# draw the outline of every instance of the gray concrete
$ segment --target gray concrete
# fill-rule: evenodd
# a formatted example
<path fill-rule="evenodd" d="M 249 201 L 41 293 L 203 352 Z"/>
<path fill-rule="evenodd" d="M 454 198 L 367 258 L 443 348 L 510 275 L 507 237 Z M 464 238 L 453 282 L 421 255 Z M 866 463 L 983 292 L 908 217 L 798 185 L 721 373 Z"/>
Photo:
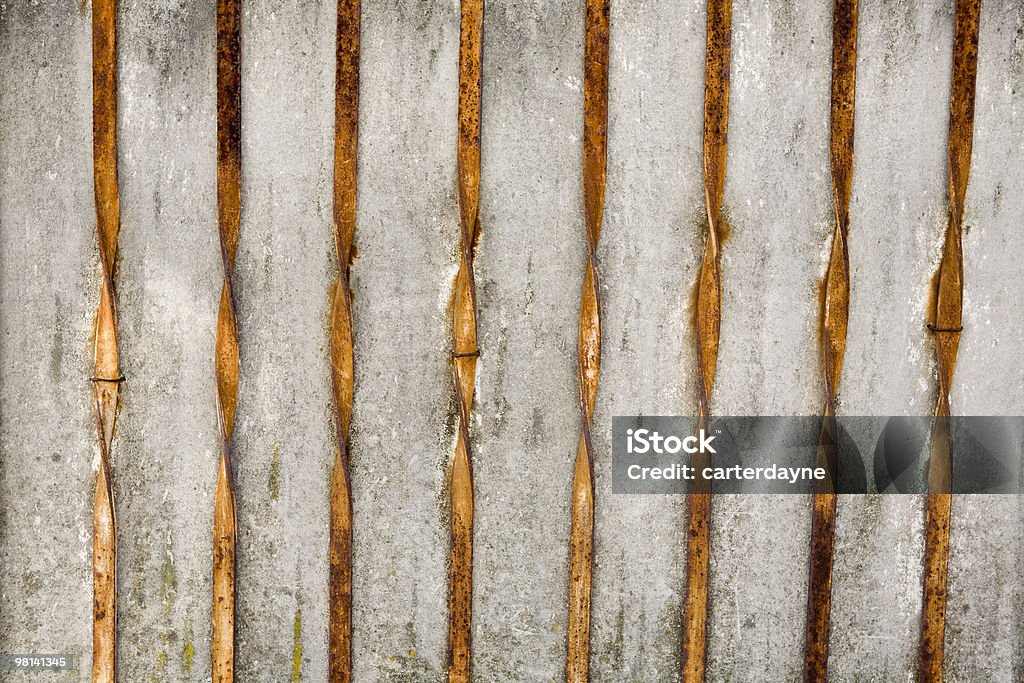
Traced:
<path fill-rule="evenodd" d="M 583 3 L 491 0 L 486 12 L 481 244 L 477 264 L 481 358 L 474 420 L 477 498 L 473 669 L 479 681 L 558 681 L 564 662 L 569 488 L 577 435 L 575 336 L 584 253 L 579 186 Z M 456 265 L 455 139 L 457 2 L 364 2 L 358 257 L 354 267 L 357 382 L 352 441 L 355 512 L 355 675 L 359 681 L 439 681 L 446 665 L 447 552 L 446 479 L 454 429 L 447 300 Z M 209 681 L 210 527 L 217 447 L 212 358 L 220 269 L 214 218 L 214 2 L 146 1 L 121 4 L 121 231 L 118 294 L 125 389 L 113 456 L 119 528 L 120 669 L 122 681 Z M 334 268 L 330 227 L 333 49 L 332 2 L 245 2 L 243 75 L 244 203 L 237 269 L 242 365 L 235 450 L 239 506 L 238 679 L 283 681 L 325 679 L 328 474 L 334 446 L 326 354 L 327 292 Z M 0 651 L 90 653 L 91 503 L 97 456 L 90 403 L 91 333 L 99 287 L 91 186 L 90 12 L 87 3 L 0 3 Z M 704 225 L 700 167 L 704 14 L 702 2 L 613 2 L 607 208 L 601 244 L 605 308 L 602 383 L 595 417 L 598 489 L 592 655 L 594 681 L 675 681 L 679 667 L 685 499 L 611 495 L 610 424 L 613 414 L 687 414 L 696 408 L 690 290 L 697 271 Z M 724 311 L 714 408 L 721 414 L 817 414 L 822 402 L 815 316 L 833 223 L 827 161 L 830 2 L 735 0 L 727 212 L 733 230 L 724 250 Z M 923 325 L 929 278 L 936 267 L 946 221 L 945 152 L 953 5 L 862 1 L 856 151 L 851 230 L 852 308 L 840 407 L 848 414 L 928 414 L 935 398 L 932 347 Z M 1013 0 L 986 0 L 983 10 L 974 161 L 965 214 L 966 311 L 954 399 L 958 414 L 1023 414 L 1024 292 L 1019 266 L 1024 247 L 1024 10 Z M 810 503 L 801 497 L 722 497 L 714 503 L 709 679 L 728 681 L 795 680 L 800 666 Z M 913 681 L 920 600 L 923 501 L 914 497 L 856 496 L 840 501 L 831 668 L 834 681 Z M 949 681 L 1024 681 L 1024 546 L 1019 539 L 1024 507 L 1018 498 L 960 497 L 955 501 L 946 659 Z M 82 672 L 22 680 L 88 680 Z"/>

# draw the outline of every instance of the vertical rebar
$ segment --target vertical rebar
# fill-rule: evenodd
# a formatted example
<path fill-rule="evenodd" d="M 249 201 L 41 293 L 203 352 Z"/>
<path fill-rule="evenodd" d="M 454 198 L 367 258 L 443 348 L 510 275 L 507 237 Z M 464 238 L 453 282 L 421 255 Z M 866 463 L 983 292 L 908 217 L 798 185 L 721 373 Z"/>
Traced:
<path fill-rule="evenodd" d="M 350 423 L 354 393 L 354 330 L 349 270 L 355 255 L 354 243 L 357 188 L 360 39 L 360 0 L 338 0 L 337 9 L 333 202 L 333 225 L 338 273 L 331 294 L 331 376 L 335 407 L 337 442 L 331 482 L 329 572 L 329 681 L 346 683 L 351 680 L 352 588 L 352 547 L 353 521 L 351 495 L 349 445 Z"/>
<path fill-rule="evenodd" d="M 597 250 L 602 225 L 605 191 L 607 146 L 608 71 L 610 21 L 608 0 L 587 0 L 585 17 L 583 137 L 582 162 L 582 190 L 587 253 L 586 269 L 582 288 L 578 330 L 578 386 L 582 428 L 577 451 L 572 489 L 566 679 L 571 683 L 589 680 L 589 648 L 595 491 L 593 476 L 594 457 L 591 428 L 599 381 L 601 341 L 601 287 Z"/>
<path fill-rule="evenodd" d="M 95 491 L 93 521 L 93 647 L 92 678 L 94 682 L 114 683 L 116 667 L 116 521 L 112 488 L 110 452 L 119 401 L 120 384 L 123 379 L 119 367 L 117 310 L 114 283 L 120 217 L 117 155 L 117 0 L 95 0 L 92 11 L 93 133 L 93 163 L 96 221 L 102 280 L 95 330 L 95 360 L 92 378 L 100 459 Z"/>
<path fill-rule="evenodd" d="M 721 319 L 721 241 L 720 222 L 726 170 L 729 85 L 731 58 L 731 0 L 708 0 L 703 143 L 704 194 L 708 228 L 696 291 L 697 372 L 699 405 L 698 430 L 708 429 L 711 415 L 711 397 L 717 360 Z M 692 482 L 688 502 L 687 569 L 685 592 L 683 647 L 683 680 L 689 682 L 704 680 L 707 643 L 711 502 L 711 483 L 699 478 Z M 692 459 L 699 473 L 709 461 L 706 455 L 699 453 Z"/>
<path fill-rule="evenodd" d="M 948 142 L 949 218 L 940 262 L 935 281 L 935 304 L 929 328 L 935 336 L 935 350 L 938 380 L 938 394 L 931 437 L 926 508 L 923 593 L 919 655 L 919 679 L 928 682 L 942 680 L 951 506 L 952 442 L 950 395 L 962 326 L 964 268 L 962 248 L 964 201 L 969 176 L 972 145 L 979 30 L 980 0 L 958 0 L 956 4 Z"/>
<path fill-rule="evenodd" d="M 212 678 L 215 683 L 226 683 L 234 679 L 235 546 L 237 529 L 235 494 L 231 463 L 231 442 L 237 401 L 239 354 L 236 309 L 232 279 L 240 225 L 241 179 L 241 149 L 240 0 L 218 0 L 217 9 L 217 216 L 223 271 L 223 282 L 218 315 L 215 350 L 218 420 L 221 439 L 221 448 L 214 505 L 213 538 L 212 653 Z"/>
<path fill-rule="evenodd" d="M 818 482 L 813 496 L 805 638 L 804 681 L 824 682 L 827 676 L 832 576 L 836 518 L 837 441 L 838 431 L 836 420 L 838 400 L 837 395 L 846 343 L 850 294 L 850 276 L 848 246 L 849 210 L 853 167 L 857 24 L 857 0 L 835 0 L 833 12 L 832 71 L 830 122 L 830 170 L 836 221 L 822 299 L 820 338 L 822 352 L 825 399 L 816 466 L 826 469 L 827 479 Z"/>
<path fill-rule="evenodd" d="M 478 214 L 480 170 L 481 93 L 484 0 L 462 0 L 460 8 L 459 86 L 457 132 L 457 188 L 460 230 L 460 265 L 453 288 L 453 366 L 458 425 L 457 440 L 451 470 L 450 502 L 451 508 L 450 526 L 451 538 L 449 605 L 449 658 L 448 681 L 463 683 L 470 679 L 471 654 L 472 559 L 474 499 L 470 421 L 478 356 L 474 260 L 476 245 L 481 232 Z"/>

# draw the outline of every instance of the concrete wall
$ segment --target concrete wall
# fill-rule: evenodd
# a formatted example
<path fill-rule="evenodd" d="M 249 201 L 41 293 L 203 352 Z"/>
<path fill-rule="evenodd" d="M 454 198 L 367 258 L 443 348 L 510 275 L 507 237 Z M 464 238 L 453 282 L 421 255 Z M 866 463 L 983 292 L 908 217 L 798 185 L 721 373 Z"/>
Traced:
<path fill-rule="evenodd" d="M 569 488 L 578 430 L 574 333 L 585 254 L 579 189 L 583 2 L 490 0 L 486 16 L 481 240 L 477 260 L 481 356 L 475 417 L 477 506 L 473 672 L 479 681 L 558 681 L 564 662 Z M 447 529 L 446 472 L 455 426 L 446 305 L 456 265 L 455 128 L 458 9 L 455 1 L 364 1 L 358 248 L 353 274 L 357 343 L 352 448 L 355 507 L 355 676 L 359 681 L 441 681 L 446 661 Z M 124 682 L 209 680 L 210 530 L 217 447 L 212 357 L 220 272 L 214 214 L 214 1 L 141 0 L 122 3 L 120 73 L 122 227 L 118 284 L 124 392 L 113 456 L 119 529 L 120 669 Z M 243 216 L 236 275 L 242 358 L 235 454 L 239 509 L 238 660 L 240 680 L 325 679 L 328 472 L 333 450 L 326 347 L 328 286 L 334 276 L 330 216 L 334 10 L 331 2 L 250 0 L 243 25 Z M 0 11 L 0 651 L 90 653 L 91 503 L 98 454 L 90 402 L 91 330 L 100 286 L 91 187 L 90 9 L 85 2 L 12 0 Z M 607 210 L 599 253 L 604 269 L 604 359 L 595 425 L 598 487 L 592 656 L 594 681 L 674 681 L 679 668 L 685 499 L 611 495 L 610 427 L 613 414 L 692 414 L 696 403 L 689 295 L 700 257 L 703 205 L 700 175 L 704 10 L 700 0 L 613 1 Z M 827 159 L 831 3 L 735 0 L 729 164 L 724 206 L 733 231 L 725 247 L 722 339 L 714 404 L 721 414 L 817 414 L 823 402 L 816 337 L 818 291 L 833 226 Z M 934 401 L 934 371 L 924 309 L 946 222 L 945 149 L 954 4 L 861 1 L 856 149 L 851 228 L 852 310 L 840 408 L 848 414 L 927 414 Z M 1014 0 L 986 0 L 983 7 L 973 169 L 966 210 L 966 309 L 954 401 L 958 414 L 1021 414 L 1024 409 L 1024 290 L 1019 263 L 1024 247 L 1024 7 Z M 794 680 L 800 670 L 810 501 L 793 496 L 717 498 L 714 511 L 709 679 L 727 681 Z M 837 682 L 913 680 L 918 626 L 923 506 L 919 497 L 858 496 L 840 501 L 830 671 Z M 1024 681 L 1024 545 L 1019 538 L 1024 506 L 1018 498 L 957 498 L 954 508 L 946 661 L 949 681 Z M 85 666 L 79 673 L 25 680 L 87 680 Z"/>

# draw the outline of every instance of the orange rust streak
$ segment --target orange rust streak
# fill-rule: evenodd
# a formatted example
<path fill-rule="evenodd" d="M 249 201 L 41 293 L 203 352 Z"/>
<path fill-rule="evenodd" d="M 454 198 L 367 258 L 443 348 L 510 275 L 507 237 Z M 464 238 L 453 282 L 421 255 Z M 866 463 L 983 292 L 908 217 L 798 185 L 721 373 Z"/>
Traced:
<path fill-rule="evenodd" d="M 473 520 L 473 493 L 471 464 L 464 431 L 460 431 L 451 476 L 452 501 L 451 506 L 451 567 L 449 606 L 449 643 L 451 659 L 447 679 L 451 682 L 469 681 L 471 659 L 472 550 Z"/>
<path fill-rule="evenodd" d="M 213 563 L 213 591 L 212 664 L 213 680 L 219 683 L 226 683 L 234 679 L 234 624 L 235 590 L 236 505 L 229 459 L 221 457 L 215 493 Z"/>
<path fill-rule="evenodd" d="M 708 230 L 696 290 L 697 369 L 700 427 L 706 427 L 710 423 L 711 397 L 716 369 L 721 319 L 722 278 L 721 273 L 721 245 L 723 236 L 720 232 L 721 208 L 724 191 L 727 156 L 729 83 L 731 60 L 731 0 L 709 0 L 707 7 L 707 27 L 703 147 L 704 192 Z M 685 590 L 682 675 L 684 682 L 704 681 L 707 644 L 711 503 L 710 483 L 698 482 L 688 498 L 687 570 Z"/>
<path fill-rule="evenodd" d="M 348 428 L 353 392 L 353 349 L 351 305 L 347 273 L 342 273 L 332 292 L 331 350 L 332 362 L 332 382 L 335 398 L 338 447 L 334 458 L 330 489 L 329 588 L 329 681 L 351 681 L 352 541 L 353 521 L 349 469 Z"/>
<path fill-rule="evenodd" d="M 584 216 L 588 237 L 595 245 L 600 236 L 603 215 L 605 188 L 607 148 L 607 117 L 609 38 L 609 3 L 605 0 L 588 0 L 586 4 L 585 28 L 584 81 L 584 118 L 582 160 Z"/>
<path fill-rule="evenodd" d="M 804 661 L 804 681 L 824 682 L 827 678 L 832 577 L 836 519 L 835 478 L 837 474 L 836 427 L 837 397 L 847 337 L 850 293 L 850 279 L 848 245 L 849 209 L 853 169 L 857 26 L 857 0 L 836 0 L 834 5 L 830 129 L 830 166 L 836 222 L 825 280 L 821 314 L 821 336 L 825 405 L 816 465 L 825 468 L 829 476 L 813 495 Z"/>
<path fill-rule="evenodd" d="M 827 677 L 828 649 L 832 578 L 832 567 L 835 537 L 836 507 L 836 493 L 816 493 L 812 500 L 812 529 L 811 533 L 808 600 L 806 624 L 804 674 L 804 681 L 825 681 Z"/>
<path fill-rule="evenodd" d="M 450 494 L 451 516 L 450 584 L 449 589 L 449 656 L 448 679 L 452 683 L 469 681 L 471 664 L 472 554 L 474 501 L 470 425 L 478 353 L 477 336 L 475 275 L 473 264 L 480 227 L 478 215 L 480 166 L 482 44 L 484 13 L 483 0 L 462 0 L 460 11 L 459 90 L 457 132 L 457 185 L 460 231 L 460 263 L 453 290 L 453 368 L 459 431 L 452 465 Z"/>
<path fill-rule="evenodd" d="M 333 464 L 330 498 L 328 676 L 331 683 L 348 683 L 352 677 L 352 588 L 353 516 L 351 494 L 349 447 L 350 424 L 354 392 L 354 329 L 349 272 L 355 253 L 354 244 L 356 213 L 359 93 L 360 0 L 337 0 L 333 214 L 338 275 L 331 291 L 331 372 L 338 446 Z"/>
<path fill-rule="evenodd" d="M 93 682 L 112 683 L 116 678 L 116 567 L 117 545 L 115 508 L 112 490 L 110 452 L 118 408 L 121 375 L 119 366 L 117 314 L 113 280 L 116 263 L 119 228 L 119 195 L 117 157 L 117 0 L 97 0 L 93 3 L 92 22 L 93 54 L 93 160 L 96 226 L 102 277 L 100 296 L 96 317 L 93 380 L 97 435 L 100 449 L 100 462 L 94 497 L 93 524 L 93 644 L 92 677 Z"/>
<path fill-rule="evenodd" d="M 692 682 L 703 681 L 705 676 L 705 655 L 708 612 L 707 607 L 710 573 L 710 542 L 711 492 L 691 493 L 688 497 L 688 524 L 686 544 L 687 560 L 687 570 L 685 600 L 684 604 L 683 681 Z"/>
<path fill-rule="evenodd" d="M 933 493 L 928 495 L 926 504 L 924 568 L 922 618 L 922 627 L 919 648 L 920 663 L 919 668 L 919 680 L 928 683 L 943 681 L 944 622 L 947 591 L 949 538 L 952 496 L 947 493 Z"/>
<path fill-rule="evenodd" d="M 94 594 L 93 664 L 92 671 L 93 681 L 107 683 L 115 682 L 116 646 L 116 529 L 109 467 L 101 460 L 95 493 L 94 510 L 93 568 Z"/>
<path fill-rule="evenodd" d="M 569 589 L 567 681 L 579 682 L 588 681 L 591 590 L 591 573 L 593 549 L 594 503 L 594 489 L 591 466 L 584 437 L 581 436 L 574 471 L 572 509 L 572 525 L 570 543 L 570 570 Z"/>
<path fill-rule="evenodd" d="M 232 280 L 239 230 L 241 193 L 241 159 L 240 136 L 241 113 L 240 38 L 241 13 L 239 0 L 217 0 L 217 214 L 223 269 L 223 278 L 215 342 L 215 363 L 218 421 L 222 444 L 214 499 L 213 548 L 212 635 L 211 643 L 213 683 L 226 683 L 234 679 L 235 578 L 236 558 L 235 551 L 237 527 L 235 494 L 230 451 L 237 402 L 239 351 L 236 311 Z"/>
<path fill-rule="evenodd" d="M 944 635 L 951 504 L 952 441 L 950 396 L 957 357 L 962 323 L 964 276 L 962 245 L 962 225 L 972 146 L 979 31 L 980 0 L 959 0 L 956 4 L 948 144 L 949 220 L 936 282 L 935 308 L 932 314 L 938 381 L 938 394 L 931 443 L 928 473 L 929 491 L 926 514 L 923 592 L 919 652 L 919 677 L 921 681 L 942 681 L 943 672 Z"/>
<path fill-rule="evenodd" d="M 587 252 L 587 264 L 581 294 L 578 333 L 578 379 L 582 432 L 576 457 L 572 487 L 566 676 L 568 682 L 588 681 L 594 514 L 593 448 L 590 432 L 599 381 L 601 346 L 601 299 L 600 276 L 596 255 L 602 226 L 606 178 L 609 33 L 609 3 L 605 0 L 587 0 L 585 18 L 583 132 L 582 143 L 582 192 Z"/>

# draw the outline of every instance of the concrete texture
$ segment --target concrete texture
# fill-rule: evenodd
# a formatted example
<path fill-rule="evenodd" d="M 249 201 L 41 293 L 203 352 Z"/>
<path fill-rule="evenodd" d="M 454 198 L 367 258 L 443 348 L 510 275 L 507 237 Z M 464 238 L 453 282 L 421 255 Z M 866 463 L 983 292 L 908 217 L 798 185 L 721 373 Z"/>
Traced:
<path fill-rule="evenodd" d="M 558 681 L 564 664 L 569 488 L 578 430 L 574 333 L 585 256 L 579 191 L 583 13 L 579 0 L 490 0 L 486 15 L 481 239 L 477 261 L 481 358 L 474 421 L 477 500 L 473 676 L 480 681 Z M 455 141 L 457 2 L 364 2 L 358 249 L 353 272 L 357 344 L 352 446 L 355 511 L 355 680 L 439 681 L 446 664 L 447 558 L 446 475 L 455 429 L 447 303 L 456 263 Z M 122 4 L 120 54 L 122 223 L 118 296 L 125 389 L 113 454 L 119 527 L 120 671 L 124 682 L 209 680 L 210 529 L 217 446 L 212 357 L 220 272 L 214 216 L 214 2 L 144 0 Z M 332 2 L 246 2 L 243 30 L 243 215 L 237 269 L 242 365 L 235 447 L 239 509 L 238 660 L 240 681 L 324 680 L 326 672 L 327 476 L 334 447 L 326 355 L 327 289 L 333 277 L 330 212 L 334 12 Z M 0 652 L 90 652 L 91 504 L 97 453 L 90 400 L 91 331 L 99 288 L 91 186 L 90 10 L 85 2 L 0 2 Z M 607 208 L 601 244 L 605 308 L 602 382 L 595 419 L 598 485 L 592 654 L 594 681 L 675 681 L 679 667 L 685 499 L 611 495 L 610 427 L 613 414 L 688 414 L 696 408 L 690 297 L 705 227 L 700 169 L 704 14 L 701 1 L 613 2 Z M 723 325 L 714 406 L 720 414 L 817 414 L 822 405 L 817 336 L 818 291 L 833 226 L 827 159 L 831 3 L 735 0 L 726 214 L 733 230 L 724 247 Z M 861 1 L 856 152 L 851 223 L 852 307 L 840 407 L 847 414 L 928 414 L 935 396 L 931 342 L 922 323 L 946 223 L 945 148 L 953 17 L 951 0 L 925 4 Z M 1024 247 L 1024 10 L 1015 0 L 985 0 L 982 19 L 974 158 L 967 202 L 965 327 L 953 399 L 957 414 L 1023 414 L 1024 291 L 1019 266 Z M 800 672 L 810 502 L 802 497 L 719 497 L 714 508 L 709 680 L 794 680 Z M 840 500 L 830 669 L 836 681 L 913 681 L 920 600 L 923 501 L 911 496 L 856 496 Z M 947 642 L 947 681 L 1024 681 L 1024 546 L 1019 538 L 1024 506 L 1018 497 L 957 497 L 954 508 Z M 85 666 L 77 673 L 23 680 L 87 680 Z"/>

